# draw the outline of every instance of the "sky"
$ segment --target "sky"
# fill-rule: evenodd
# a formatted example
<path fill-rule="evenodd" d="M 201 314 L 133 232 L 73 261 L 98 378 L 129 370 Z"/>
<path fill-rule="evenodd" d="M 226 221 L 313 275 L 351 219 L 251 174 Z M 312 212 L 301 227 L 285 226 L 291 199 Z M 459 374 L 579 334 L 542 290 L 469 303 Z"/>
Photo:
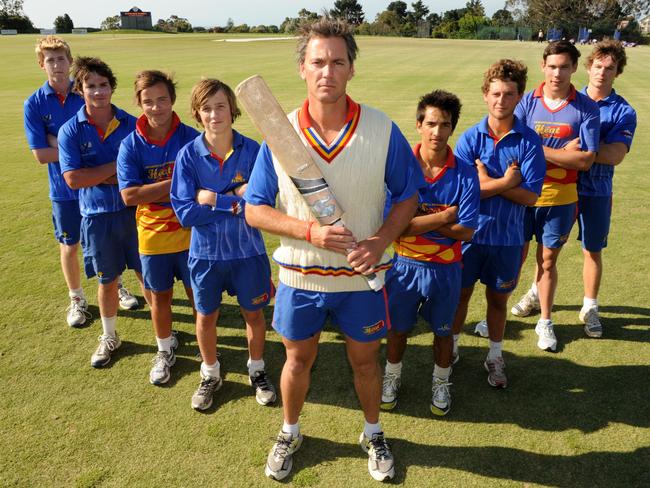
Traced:
<path fill-rule="evenodd" d="M 303 8 L 316 12 L 333 8 L 334 0 L 179 0 L 116 0 L 110 1 L 90 0 L 24 0 L 23 10 L 37 28 L 52 28 L 55 17 L 66 13 L 71 17 L 76 27 L 98 27 L 106 17 L 116 15 L 135 6 L 142 10 L 151 12 L 154 25 L 159 18 L 167 18 L 174 14 L 188 19 L 193 26 L 225 26 L 229 17 L 237 24 L 245 23 L 251 26 L 262 24 L 271 24 L 280 25 L 286 17 L 296 17 L 299 10 Z M 423 0 L 431 12 L 440 13 L 450 9 L 463 8 L 467 0 Z M 373 21 L 377 13 L 384 10 L 391 0 L 358 0 L 364 10 L 366 20 Z M 505 0 L 482 0 L 488 17 L 497 10 L 503 8 Z M 409 6 L 413 0 L 404 0 Z"/>

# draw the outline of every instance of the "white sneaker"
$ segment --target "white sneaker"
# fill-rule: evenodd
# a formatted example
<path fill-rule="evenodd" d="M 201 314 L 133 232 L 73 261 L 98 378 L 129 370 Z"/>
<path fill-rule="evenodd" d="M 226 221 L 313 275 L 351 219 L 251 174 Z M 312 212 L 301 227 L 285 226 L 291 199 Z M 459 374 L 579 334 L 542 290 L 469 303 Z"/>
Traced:
<path fill-rule="evenodd" d="M 518 317 L 526 317 L 535 313 L 539 312 L 541 309 L 538 297 L 534 296 L 530 289 L 527 293 L 522 296 L 518 303 L 514 305 L 511 309 L 512 314 Z"/>
<path fill-rule="evenodd" d="M 589 337 L 596 338 L 602 337 L 603 329 L 602 325 L 600 321 L 598 312 L 597 308 L 593 307 L 588 309 L 581 309 L 579 313 L 579 319 L 585 324 L 584 327 L 585 334 Z"/>
<path fill-rule="evenodd" d="M 171 377 L 171 367 L 175 364 L 176 358 L 175 351 L 178 347 L 179 344 L 175 332 L 172 332 L 172 344 L 169 352 L 165 351 L 158 351 L 152 360 L 152 367 L 150 371 L 150 383 L 153 385 L 161 385 L 167 383 Z"/>
<path fill-rule="evenodd" d="M 489 332 L 487 322 L 486 320 L 482 320 L 476 324 L 474 331 L 475 334 L 480 336 L 481 337 L 488 338 L 489 336 Z"/>
<path fill-rule="evenodd" d="M 139 303 L 137 298 L 133 295 L 124 287 L 120 286 L 118 289 L 119 303 L 119 307 L 123 310 L 133 310 L 139 308 Z"/>
<path fill-rule="evenodd" d="M 430 409 L 433 414 L 439 416 L 444 416 L 449 412 L 451 405 L 451 397 L 449 387 L 451 384 L 448 380 L 444 380 L 434 377 L 433 376 L 432 385 L 432 397 Z"/>
<path fill-rule="evenodd" d="M 87 301 L 79 296 L 71 297 L 71 302 L 67 309 L 67 322 L 70 327 L 80 327 L 86 323 L 86 320 L 92 318 L 92 315 L 87 311 L 88 305 Z"/>
<path fill-rule="evenodd" d="M 367 438 L 362 431 L 359 441 L 360 446 L 364 451 L 368 453 L 368 470 L 373 479 L 380 481 L 384 481 L 393 478 L 395 473 L 394 468 L 394 459 L 389 446 L 384 436 L 383 432 L 373 434 L 372 438 Z"/>
<path fill-rule="evenodd" d="M 98 337 L 99 345 L 91 357 L 91 367 L 100 368 L 107 365 L 110 362 L 112 353 L 121 346 L 121 341 L 117 333 L 114 337 L 104 334 Z"/>
<path fill-rule="evenodd" d="M 557 346 L 557 340 L 555 335 L 552 321 L 548 320 L 540 319 L 535 327 L 535 331 L 539 337 L 537 345 L 540 349 L 545 350 L 555 351 Z"/>
<path fill-rule="evenodd" d="M 289 433 L 281 432 L 278 435 L 274 444 L 268 455 L 265 470 L 265 475 L 270 478 L 279 481 L 284 479 L 290 474 L 293 464 L 293 454 L 298 451 L 303 441 L 303 437 L 301 433 L 294 437 Z"/>
<path fill-rule="evenodd" d="M 398 394 L 401 383 L 401 376 L 393 373 L 386 372 L 383 377 L 382 392 L 380 408 L 383 410 L 392 410 L 396 407 Z"/>

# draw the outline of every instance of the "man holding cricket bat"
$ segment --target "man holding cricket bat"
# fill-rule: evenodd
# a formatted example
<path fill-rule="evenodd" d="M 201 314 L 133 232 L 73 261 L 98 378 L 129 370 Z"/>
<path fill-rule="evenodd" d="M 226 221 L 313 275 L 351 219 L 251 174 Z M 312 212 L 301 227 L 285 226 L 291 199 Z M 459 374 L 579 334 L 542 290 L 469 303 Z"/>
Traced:
<path fill-rule="evenodd" d="M 246 218 L 250 225 L 281 236 L 281 245 L 273 255 L 280 268 L 273 327 L 282 335 L 287 357 L 281 377 L 284 423 L 267 460 L 266 475 L 279 481 L 291 472 L 293 456 L 303 441 L 298 422 L 310 381 L 310 371 L 317 354 L 320 333 L 329 316 L 345 335 L 348 358 L 354 373 L 354 384 L 365 418 L 365 424 L 359 443 L 369 456 L 368 467 L 372 478 L 382 481 L 394 477 L 393 457 L 379 422 L 381 374 L 377 359 L 381 339 L 389 327 L 384 290 L 372 291 L 363 275 L 375 273 L 381 278 L 391 261 L 385 250 L 407 225 L 416 210 L 418 187 L 425 185 L 422 173 L 405 139 L 397 127 L 384 114 L 364 105 L 359 105 L 346 95 L 347 82 L 354 76 L 354 62 L 358 49 L 350 28 L 345 22 L 324 17 L 304 28 L 298 46 L 300 76 L 306 82 L 307 98 L 302 106 L 287 116 L 343 209 L 345 226 L 320 226 L 311 216 L 307 205 L 285 171 L 264 143 L 261 148 L 245 195 L 247 206 Z M 383 215 L 387 187 L 391 195 L 392 209 L 384 221 Z"/>

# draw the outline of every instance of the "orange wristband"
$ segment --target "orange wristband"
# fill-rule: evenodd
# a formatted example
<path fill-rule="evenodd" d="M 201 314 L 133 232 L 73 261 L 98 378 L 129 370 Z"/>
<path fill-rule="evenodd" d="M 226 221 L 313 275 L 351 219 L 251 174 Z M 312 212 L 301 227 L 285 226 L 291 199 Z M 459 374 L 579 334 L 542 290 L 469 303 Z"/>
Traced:
<path fill-rule="evenodd" d="M 306 231 L 305 239 L 307 242 L 311 242 L 311 229 L 314 223 L 316 222 L 312 221 L 309 221 L 308 224 Z"/>

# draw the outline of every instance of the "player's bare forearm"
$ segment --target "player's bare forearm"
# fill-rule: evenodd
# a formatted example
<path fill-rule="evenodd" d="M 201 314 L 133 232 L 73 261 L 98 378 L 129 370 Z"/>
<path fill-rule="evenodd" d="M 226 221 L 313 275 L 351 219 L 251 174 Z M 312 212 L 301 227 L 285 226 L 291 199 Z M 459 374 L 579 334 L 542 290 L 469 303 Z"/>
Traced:
<path fill-rule="evenodd" d="M 371 273 L 373 266 L 379 263 L 386 248 L 399 236 L 400 236 L 413 217 L 417 208 L 417 193 L 403 201 L 394 204 L 380 229 L 372 236 L 360 242 L 347 256 L 348 261 L 355 271 L 365 274 Z"/>
<path fill-rule="evenodd" d="M 125 188 L 120 192 L 125 205 L 132 206 L 149 203 L 160 202 L 169 202 L 169 193 L 171 185 L 171 180 L 167 180 L 159 182 L 144 185 Z"/>
<path fill-rule="evenodd" d="M 507 190 L 501 194 L 501 196 L 518 204 L 528 206 L 533 206 L 536 202 L 538 198 L 537 194 L 528 190 L 524 189 L 520 187 L 518 187 Z"/>
<path fill-rule="evenodd" d="M 36 161 L 41 164 L 47 164 L 58 161 L 58 148 L 50 147 L 49 148 L 35 149 L 31 151 Z"/>
<path fill-rule="evenodd" d="M 563 168 L 582 171 L 586 171 L 590 168 L 594 161 L 596 153 L 589 151 L 556 149 L 545 146 L 543 147 L 545 158 L 547 161 Z"/>
<path fill-rule="evenodd" d="M 501 194 L 510 188 L 509 183 L 503 178 L 493 178 L 485 177 L 480 180 L 480 199 L 490 198 L 490 197 Z"/>
<path fill-rule="evenodd" d="M 474 234 L 474 229 L 469 228 L 457 223 L 453 223 L 442 226 L 437 231 L 437 232 L 448 238 L 464 241 L 470 241 Z"/>
<path fill-rule="evenodd" d="M 478 159 L 475 162 L 479 178 L 480 188 L 480 199 L 489 198 L 493 196 L 498 195 L 507 190 L 516 187 L 521 183 L 521 172 L 519 166 L 515 164 L 510 165 L 506 170 L 503 176 L 499 178 L 494 178 L 490 177 L 486 166 Z"/>
<path fill-rule="evenodd" d="M 444 225 L 452 223 L 457 220 L 457 207 L 453 206 L 443 211 L 432 214 L 420 215 L 414 217 L 402 234 L 402 236 L 415 236 L 438 229 Z"/>
<path fill-rule="evenodd" d="M 70 188 L 75 189 L 85 188 L 95 186 L 104 183 L 109 178 L 116 174 L 116 162 L 114 161 L 102 165 L 90 168 L 83 168 L 74 170 L 66 171 L 63 175 L 66 182 Z"/>
<path fill-rule="evenodd" d="M 595 162 L 598 163 L 615 166 L 621 163 L 625 157 L 628 151 L 628 147 L 624 143 L 618 142 L 617 143 L 605 144 L 601 144 L 595 158 Z"/>

